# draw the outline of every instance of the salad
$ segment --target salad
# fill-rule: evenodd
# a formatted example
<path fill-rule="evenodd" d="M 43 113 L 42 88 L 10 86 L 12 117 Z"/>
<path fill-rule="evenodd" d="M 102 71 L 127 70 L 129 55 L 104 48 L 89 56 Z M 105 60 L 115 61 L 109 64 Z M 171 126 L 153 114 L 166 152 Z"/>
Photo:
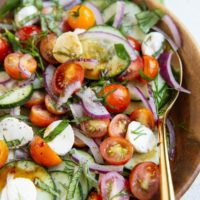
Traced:
<path fill-rule="evenodd" d="M 171 18 L 160 10 L 150 10 L 143 4 L 137 4 L 131 1 L 101 0 L 54 0 L 50 1 L 32 0 L 8 0 L 0 10 L 0 147 L 0 200 L 120 200 L 139 199 L 143 200 L 154 199 L 159 196 L 160 175 L 159 166 L 159 143 L 157 129 L 159 119 L 167 102 L 176 91 L 190 93 L 178 83 L 179 73 L 171 65 L 173 54 L 181 45 L 181 39 L 177 28 Z M 172 34 L 173 40 L 156 25 L 160 21 L 165 22 Z M 174 140 L 170 137 L 169 144 L 169 152 L 172 159 L 174 155 Z M 174 129 L 168 120 L 169 130 Z"/>

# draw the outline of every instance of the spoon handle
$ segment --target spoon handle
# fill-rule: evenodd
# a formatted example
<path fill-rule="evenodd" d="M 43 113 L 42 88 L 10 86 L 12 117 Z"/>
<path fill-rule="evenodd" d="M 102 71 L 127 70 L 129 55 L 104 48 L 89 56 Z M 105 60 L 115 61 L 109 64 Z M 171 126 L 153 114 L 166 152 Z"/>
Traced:
<path fill-rule="evenodd" d="M 166 130 L 164 126 L 165 123 L 163 122 L 166 120 L 163 120 L 159 122 L 158 126 L 158 130 L 160 146 L 160 164 L 161 178 L 160 180 L 161 184 L 160 188 L 161 192 L 161 200 L 175 200 L 174 190 L 172 180 L 171 172 L 170 167 L 168 154 L 167 139 L 166 134 Z"/>

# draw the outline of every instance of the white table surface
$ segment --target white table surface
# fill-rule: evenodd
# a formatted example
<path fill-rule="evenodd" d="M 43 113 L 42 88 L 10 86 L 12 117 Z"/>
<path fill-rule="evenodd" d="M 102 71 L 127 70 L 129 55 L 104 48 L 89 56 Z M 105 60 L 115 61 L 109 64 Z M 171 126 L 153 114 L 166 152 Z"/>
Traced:
<path fill-rule="evenodd" d="M 165 5 L 181 20 L 191 33 L 198 43 L 200 47 L 200 0 L 165 0 Z M 181 199 L 182 200 L 200 200 L 200 173 L 190 188 Z"/>

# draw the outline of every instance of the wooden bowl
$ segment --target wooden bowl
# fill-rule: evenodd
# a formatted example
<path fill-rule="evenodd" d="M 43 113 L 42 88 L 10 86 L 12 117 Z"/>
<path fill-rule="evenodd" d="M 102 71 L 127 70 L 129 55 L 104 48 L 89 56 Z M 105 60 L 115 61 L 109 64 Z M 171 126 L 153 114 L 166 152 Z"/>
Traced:
<path fill-rule="evenodd" d="M 184 68 L 184 86 L 193 93 L 190 95 L 181 94 L 178 100 L 171 113 L 171 115 L 175 124 L 184 124 L 184 128 L 176 128 L 176 157 L 171 166 L 174 186 L 176 195 L 176 199 L 179 199 L 190 186 L 200 171 L 200 77 L 200 49 L 197 45 L 197 42 L 194 41 L 190 34 L 183 25 L 172 13 L 159 3 L 154 0 L 144 0 L 150 9 L 159 8 L 171 16 L 176 23 L 180 31 L 182 38 L 183 45 L 179 52 L 183 62 Z M 170 31 L 166 27 L 164 24 L 161 24 L 162 28 L 170 35 Z M 0 5 L 1 6 L 6 0 L 1 0 Z M 142 0 L 134 0 L 138 3 Z"/>
<path fill-rule="evenodd" d="M 171 166 L 173 181 L 176 195 L 176 199 L 180 199 L 181 196 L 185 193 L 199 173 L 200 171 L 200 77 L 200 49 L 197 44 L 194 40 L 189 32 L 177 18 L 168 10 L 161 4 L 154 0 L 145 0 L 147 6 L 151 9 L 159 8 L 169 15 L 175 22 L 179 28 L 182 39 L 182 47 L 179 51 L 181 57 L 183 62 L 183 69 L 184 73 L 183 84 L 185 87 L 191 91 L 191 95 L 181 94 L 176 103 L 170 114 L 175 124 L 184 126 L 181 128 L 176 128 L 176 157 Z M 171 35 L 170 30 L 163 24 L 159 24 L 165 32 Z M 137 1 L 138 3 L 142 1 Z"/>

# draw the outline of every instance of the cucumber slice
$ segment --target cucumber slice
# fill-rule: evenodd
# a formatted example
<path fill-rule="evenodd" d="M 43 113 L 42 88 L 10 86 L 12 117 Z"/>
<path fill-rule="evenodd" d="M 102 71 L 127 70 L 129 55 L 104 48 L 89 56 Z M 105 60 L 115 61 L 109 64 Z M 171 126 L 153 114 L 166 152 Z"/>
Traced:
<path fill-rule="evenodd" d="M 33 92 L 33 88 L 32 85 L 26 85 L 28 86 L 20 87 L 16 88 L 6 93 L 0 97 L 0 109 L 8 108 L 12 108 L 14 107 L 23 105 L 25 102 L 29 100 Z"/>
<path fill-rule="evenodd" d="M 87 197 L 91 188 L 90 189 L 89 184 L 86 177 L 82 174 L 80 178 L 80 184 L 82 191 L 83 200 L 85 200 Z"/>
<path fill-rule="evenodd" d="M 127 69 L 130 63 L 131 56 L 134 58 L 135 54 L 129 43 L 125 40 L 121 38 L 109 33 L 99 32 L 92 32 L 88 31 L 83 33 L 79 35 L 79 38 L 82 44 L 83 50 L 83 55 L 81 55 L 85 58 L 90 58 L 97 59 L 99 62 L 95 68 L 91 70 L 86 70 L 85 73 L 85 77 L 89 79 L 96 80 L 98 80 L 101 76 L 101 72 L 105 72 L 106 76 L 111 77 L 117 76 Z"/>
<path fill-rule="evenodd" d="M 68 186 L 69 186 L 71 179 L 71 178 L 67 173 L 58 171 L 54 171 L 56 172 L 51 172 L 51 175 L 54 182 L 56 186 L 57 192 L 58 190 L 59 196 L 55 199 L 58 200 L 66 200 L 67 198 L 67 193 L 66 191 Z M 74 198 L 72 199 L 69 200 L 82 200 L 82 194 L 80 185 L 77 185 L 79 186 L 75 189 Z"/>
<path fill-rule="evenodd" d="M 34 184 L 36 178 L 37 179 L 38 179 L 46 185 L 53 190 L 55 190 L 55 186 L 53 181 L 51 177 L 45 169 L 38 165 L 33 162 L 29 161 L 15 161 L 9 163 L 2 168 L 0 170 L 0 193 L 5 185 L 6 185 L 7 176 L 10 172 L 14 177 L 20 177 L 29 179 L 33 181 Z M 45 191 L 41 189 L 36 185 L 37 193 L 37 200 L 42 200 L 40 199 L 49 200 L 55 200 L 55 196 L 47 191 Z M 1 197 L 1 193 L 0 195 Z"/>
<path fill-rule="evenodd" d="M 118 1 L 116 0 L 87 0 L 83 2 L 88 2 L 92 3 L 101 11 L 102 11 L 107 7 L 114 2 Z"/>
<path fill-rule="evenodd" d="M 143 103 L 141 102 L 135 102 L 131 101 L 128 107 L 123 113 L 129 115 L 136 109 L 143 108 L 145 107 Z"/>
<path fill-rule="evenodd" d="M 85 159 L 89 161 L 89 162 L 93 162 L 94 164 L 95 161 L 93 157 L 93 156 L 86 152 L 81 150 L 77 150 L 76 148 L 76 153 L 83 157 Z"/>
<path fill-rule="evenodd" d="M 122 38 L 125 39 L 126 39 L 124 35 L 118 30 L 110 26 L 104 25 L 97 25 L 99 26 L 95 26 L 89 29 L 88 31 L 93 32 L 101 32 L 110 33 L 117 36 Z"/>

